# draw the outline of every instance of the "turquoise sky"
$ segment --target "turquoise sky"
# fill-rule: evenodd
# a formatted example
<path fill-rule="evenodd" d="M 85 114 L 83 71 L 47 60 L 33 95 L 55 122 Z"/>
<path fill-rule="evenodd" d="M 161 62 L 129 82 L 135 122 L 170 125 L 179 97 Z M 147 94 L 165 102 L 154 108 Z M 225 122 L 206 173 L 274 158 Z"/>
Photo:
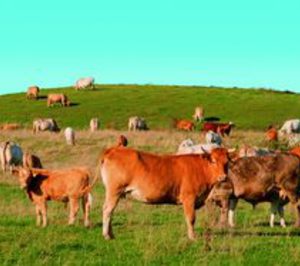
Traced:
<path fill-rule="evenodd" d="M 300 91 L 300 0 L 277 1 L 261 0 L 242 1 L 238 0 L 212 0 L 208 1 L 194 0 L 177 1 L 157 0 L 145 1 L 137 0 L 120 1 L 87 0 L 83 1 L 55 0 L 42 1 L 0 0 L 0 93 L 23 91 L 30 85 L 36 84 L 42 87 L 71 86 L 77 78 L 84 76 L 94 76 L 97 83 L 184 84 L 276 88 L 274 89 Z"/>

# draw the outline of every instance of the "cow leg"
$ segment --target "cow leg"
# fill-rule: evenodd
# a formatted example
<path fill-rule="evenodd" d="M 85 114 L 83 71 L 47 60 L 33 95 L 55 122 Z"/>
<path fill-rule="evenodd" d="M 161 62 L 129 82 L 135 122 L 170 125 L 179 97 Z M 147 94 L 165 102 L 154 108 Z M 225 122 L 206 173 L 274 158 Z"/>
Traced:
<path fill-rule="evenodd" d="M 45 227 L 47 226 L 47 206 L 46 202 L 44 202 L 39 206 L 42 216 L 42 226 Z"/>
<path fill-rule="evenodd" d="M 195 199 L 193 198 L 187 198 L 189 199 L 185 199 L 185 200 L 183 203 L 184 212 L 188 230 L 188 238 L 191 240 L 195 240 L 196 236 L 194 229 L 195 219 L 196 219 L 195 210 Z"/>
<path fill-rule="evenodd" d="M 279 206 L 277 201 L 273 201 L 272 203 L 271 201 L 271 212 L 270 219 L 269 224 L 270 222 L 270 227 L 274 228 L 272 227 L 274 227 L 275 216 L 278 210 Z"/>
<path fill-rule="evenodd" d="M 84 217 L 84 223 L 85 227 L 89 227 L 90 226 L 89 215 L 90 210 L 92 201 L 92 197 L 90 193 L 87 193 L 89 194 L 83 196 L 82 201 L 82 205 Z"/>
<path fill-rule="evenodd" d="M 37 205 L 35 206 L 36 214 L 36 225 L 39 226 L 41 225 L 41 214 L 42 214 L 39 206 Z"/>
<path fill-rule="evenodd" d="M 220 222 L 220 226 L 225 227 L 227 225 L 228 215 L 229 203 L 228 199 L 225 199 L 221 201 L 221 211 Z"/>
<path fill-rule="evenodd" d="M 120 194 L 106 192 L 106 197 L 105 201 L 103 205 L 103 235 L 106 240 L 108 240 L 114 238 L 112 230 L 111 221 L 112 215 L 115 208 L 116 207 L 120 197 Z"/>
<path fill-rule="evenodd" d="M 284 207 L 283 205 L 279 205 L 278 207 L 278 211 L 280 218 L 280 223 L 281 227 L 285 228 L 286 226 L 286 225 L 284 217 Z"/>
<path fill-rule="evenodd" d="M 75 219 L 79 209 L 78 198 L 71 198 L 69 199 L 70 203 L 70 204 L 69 222 L 68 223 L 69 225 L 73 225 L 75 221 Z"/>
<path fill-rule="evenodd" d="M 228 223 L 230 227 L 234 227 L 235 226 L 234 219 L 234 211 L 237 205 L 238 201 L 238 199 L 234 198 L 233 199 L 229 199 L 229 206 L 228 219 Z"/>

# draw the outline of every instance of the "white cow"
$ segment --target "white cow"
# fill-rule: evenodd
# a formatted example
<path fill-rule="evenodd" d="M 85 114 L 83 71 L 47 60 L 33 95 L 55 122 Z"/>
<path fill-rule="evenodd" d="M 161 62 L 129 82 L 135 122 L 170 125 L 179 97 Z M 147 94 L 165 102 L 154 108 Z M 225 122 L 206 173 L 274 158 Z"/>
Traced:
<path fill-rule="evenodd" d="M 285 121 L 283 125 L 279 131 L 279 135 L 281 136 L 285 134 L 298 133 L 300 133 L 300 119 L 291 119 L 293 120 L 289 120 Z"/>
<path fill-rule="evenodd" d="M 246 157 L 258 157 L 263 156 L 272 155 L 275 153 L 267 148 L 249 147 L 251 146 L 245 145 L 241 148 L 240 149 L 238 155 L 239 158 Z"/>
<path fill-rule="evenodd" d="M 67 127 L 64 132 L 65 137 L 66 141 L 67 144 L 70 145 L 75 145 L 75 132 L 71 127 Z"/>
<path fill-rule="evenodd" d="M 214 132 L 210 130 L 210 131 L 207 132 L 205 136 L 205 139 L 208 145 L 209 144 L 216 143 L 214 144 L 220 145 L 222 144 L 222 140 L 221 136 L 217 133 Z"/>
<path fill-rule="evenodd" d="M 23 152 L 20 146 L 13 142 L 9 141 L 8 141 L 0 144 L 0 155 L 1 167 L 3 171 L 7 171 L 6 170 L 8 166 L 10 170 L 10 172 L 12 172 L 13 166 L 18 166 L 18 165 L 22 166 L 23 162 Z"/>
<path fill-rule="evenodd" d="M 59 129 L 55 120 L 51 118 L 48 118 L 44 119 L 37 119 L 33 121 L 33 133 L 36 133 L 40 131 L 45 131 L 58 132 L 59 130 Z"/>
<path fill-rule="evenodd" d="M 95 79 L 92 77 L 86 77 L 84 78 L 80 78 L 80 79 L 76 81 L 75 88 L 77 90 L 84 89 L 90 87 L 93 89 L 94 89 L 94 85 Z"/>
<path fill-rule="evenodd" d="M 92 118 L 90 121 L 90 131 L 93 132 L 97 131 L 99 127 L 99 123 L 98 118 Z"/>
<path fill-rule="evenodd" d="M 187 139 L 183 141 L 182 141 L 178 148 L 177 153 L 175 153 L 179 155 L 182 154 L 199 154 L 210 153 L 213 149 L 218 148 L 221 146 L 215 143 L 207 144 L 201 144 L 195 145 L 193 141 L 191 139 Z"/>
<path fill-rule="evenodd" d="M 148 128 L 146 122 L 144 118 L 141 118 L 137 116 L 133 116 L 135 117 L 130 117 L 129 119 L 128 126 L 128 130 L 130 131 L 134 130 L 132 131 L 141 130 L 147 130 Z"/>
<path fill-rule="evenodd" d="M 204 118 L 204 108 L 200 106 L 197 106 L 195 109 L 195 111 L 193 115 L 194 120 L 198 121 L 202 121 Z"/>

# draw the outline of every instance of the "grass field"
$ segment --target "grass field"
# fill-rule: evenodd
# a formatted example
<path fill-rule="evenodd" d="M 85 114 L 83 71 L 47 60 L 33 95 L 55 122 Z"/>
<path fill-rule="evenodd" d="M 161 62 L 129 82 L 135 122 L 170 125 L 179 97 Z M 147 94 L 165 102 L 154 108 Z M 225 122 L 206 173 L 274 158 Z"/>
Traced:
<path fill-rule="evenodd" d="M 190 242 L 186 235 L 186 227 L 181 206 L 151 206 L 123 199 L 120 203 L 114 215 L 113 224 L 116 239 L 107 242 L 103 239 L 101 233 L 101 213 L 104 191 L 100 181 L 93 191 L 93 206 L 91 216 L 93 226 L 89 229 L 83 228 L 81 211 L 75 226 L 67 226 L 67 211 L 61 203 L 53 202 L 49 203 L 49 227 L 36 229 L 34 208 L 18 185 L 16 177 L 0 173 L 0 265 L 167 265 L 294 265 L 300 261 L 300 231 L 290 226 L 284 230 L 278 226 L 272 229 L 268 227 L 269 204 L 258 205 L 254 211 L 248 203 L 240 202 L 238 206 L 235 229 L 220 229 L 217 225 L 219 210 L 213 206 L 207 206 L 197 212 L 196 230 L 199 238 L 196 242 Z M 86 165 L 94 174 L 97 163 L 97 158 L 104 148 L 113 145 L 117 136 L 122 133 L 127 135 L 131 147 L 158 153 L 171 153 L 175 151 L 179 142 L 188 136 L 199 141 L 199 134 L 163 131 L 136 133 L 113 131 L 103 131 L 92 134 L 84 131 L 77 132 L 77 145 L 73 147 L 66 146 L 62 133 L 56 134 L 43 133 L 33 137 L 29 130 L 19 130 L 12 133 L 8 132 L 0 134 L 0 141 L 14 138 L 23 148 L 40 156 L 45 167 L 50 168 L 60 168 L 78 165 Z M 263 134 L 255 131 L 235 131 L 230 139 L 225 139 L 226 146 L 238 145 L 246 141 L 258 145 L 263 145 Z M 286 216 L 289 223 L 294 222 L 294 212 L 289 206 L 286 211 Z"/>
<path fill-rule="evenodd" d="M 300 117 L 300 95 L 263 90 L 245 89 L 230 89 L 199 87 L 164 86 L 112 85 L 97 85 L 96 91 L 76 91 L 72 88 L 41 90 L 42 99 L 35 101 L 26 100 L 25 93 L 6 95 L 0 96 L 0 123 L 7 122 L 18 122 L 30 128 L 33 119 L 39 117 L 51 117 L 56 119 L 61 127 L 71 126 L 78 129 L 87 128 L 91 117 L 99 117 L 101 124 L 101 128 L 112 128 L 120 130 L 127 128 L 128 116 L 139 115 L 146 119 L 151 129 L 165 129 L 170 128 L 172 118 L 186 118 L 191 119 L 195 106 L 200 105 L 204 106 L 207 117 L 215 116 L 224 121 L 233 121 L 239 129 L 265 129 L 270 123 L 279 125 L 285 120 Z M 51 108 L 46 108 L 46 95 L 51 92 L 61 92 L 66 94 L 74 104 L 68 108 L 62 108 L 58 106 Z"/>
<path fill-rule="evenodd" d="M 219 229 L 217 224 L 219 209 L 213 206 L 207 206 L 197 212 L 196 230 L 199 238 L 196 242 L 190 242 L 186 235 L 186 227 L 181 206 L 151 206 L 123 199 L 116 210 L 113 221 L 115 240 L 105 241 L 101 234 L 101 214 L 104 192 L 100 181 L 93 190 L 92 226 L 89 230 L 83 227 L 81 211 L 75 226 L 67 226 L 67 211 L 63 204 L 55 202 L 49 203 L 49 226 L 43 229 L 35 227 L 35 214 L 33 206 L 19 186 L 15 177 L 8 174 L 0 173 L 0 265 L 189 265 L 297 265 L 300 260 L 300 231 L 290 226 L 282 230 L 278 225 L 272 229 L 268 227 L 269 211 L 269 204 L 258 205 L 255 210 L 248 204 L 241 201 L 237 209 L 236 223 L 237 227 L 233 229 Z M 35 101 L 26 101 L 24 93 L 0 96 L 0 123 L 9 122 L 18 122 L 30 129 L 34 117 L 54 117 L 61 127 L 71 126 L 77 129 L 77 145 L 73 147 L 66 146 L 62 132 L 58 134 L 43 133 L 33 136 L 29 129 L 8 132 L 0 132 L 0 141 L 13 140 L 20 144 L 23 149 L 38 155 L 46 168 L 63 168 L 80 165 L 87 166 L 93 174 L 97 165 L 97 158 L 104 148 L 109 147 L 115 143 L 117 136 L 122 133 L 128 137 L 130 146 L 141 150 L 159 153 L 174 153 L 182 140 L 189 137 L 197 142 L 204 137 L 197 132 L 187 133 L 170 130 L 171 117 L 190 118 L 196 105 L 203 105 L 206 110 L 206 116 L 218 116 L 224 121 L 234 121 L 237 126 L 231 137 L 224 140 L 226 146 L 234 147 L 244 143 L 261 146 L 265 146 L 263 130 L 269 123 L 280 124 L 286 119 L 300 117 L 299 95 L 260 90 L 253 90 L 168 86 L 101 85 L 94 91 L 77 92 L 70 88 L 47 90 L 42 90 L 41 95 L 45 96 L 50 92 L 65 92 L 75 105 L 68 108 L 55 107 L 47 109 L 45 98 Z M 151 129 L 156 131 L 133 133 L 125 132 L 128 116 L 139 115 L 146 118 Z M 84 130 L 88 125 L 91 117 L 99 117 L 102 130 L 92 134 Z M 294 220 L 295 215 L 292 207 L 286 207 L 286 219 L 290 225 Z M 112 128 L 115 130 L 103 130 L 105 128 Z"/>

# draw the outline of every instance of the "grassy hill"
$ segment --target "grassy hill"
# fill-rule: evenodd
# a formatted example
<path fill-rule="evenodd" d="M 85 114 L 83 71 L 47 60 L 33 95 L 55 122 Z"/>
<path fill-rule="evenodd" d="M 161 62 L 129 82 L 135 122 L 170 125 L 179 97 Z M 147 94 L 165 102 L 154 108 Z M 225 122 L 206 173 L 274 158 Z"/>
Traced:
<path fill-rule="evenodd" d="M 7 122 L 18 122 L 31 128 L 33 118 L 42 117 L 52 117 L 56 119 L 61 127 L 71 126 L 75 128 L 87 128 L 91 117 L 98 117 L 101 122 L 101 128 L 127 129 L 128 116 L 138 115 L 146 118 L 151 129 L 166 129 L 170 127 L 172 117 L 191 119 L 195 106 L 200 105 L 205 106 L 206 116 L 214 116 L 219 117 L 224 121 L 234 121 L 239 129 L 252 129 L 261 130 L 270 124 L 280 124 L 287 119 L 300 117 L 300 96 L 296 94 L 285 93 L 265 90 L 206 87 L 169 86 L 137 85 L 97 85 L 95 91 L 76 91 L 70 87 L 58 89 L 41 89 L 41 99 L 36 101 L 32 100 L 26 100 L 25 93 L 20 93 L 0 96 L 0 123 Z M 68 108 L 57 106 L 46 108 L 46 94 L 54 92 L 65 93 L 74 104 Z"/>

